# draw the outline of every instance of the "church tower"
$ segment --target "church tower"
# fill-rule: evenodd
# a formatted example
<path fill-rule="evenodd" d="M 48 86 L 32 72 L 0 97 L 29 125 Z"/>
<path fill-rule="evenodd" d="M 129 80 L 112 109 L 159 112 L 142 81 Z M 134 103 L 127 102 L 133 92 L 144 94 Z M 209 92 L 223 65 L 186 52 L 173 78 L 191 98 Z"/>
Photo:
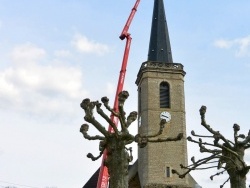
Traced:
<path fill-rule="evenodd" d="M 164 7 L 163 0 L 155 0 L 152 21 L 151 34 L 148 55 L 148 60 L 142 64 L 138 73 L 136 81 L 138 88 L 138 116 L 139 114 L 138 132 L 142 135 L 152 134 L 158 131 L 161 118 L 165 118 L 167 123 L 161 138 L 171 137 L 175 137 L 180 133 L 184 133 L 184 139 L 176 142 L 149 143 L 145 148 L 138 148 L 138 170 L 141 187 L 146 188 L 156 187 L 159 188 L 182 188 L 190 187 L 188 178 L 181 179 L 176 175 L 171 173 L 171 169 L 175 169 L 181 172 L 180 168 L 180 164 L 187 165 L 187 145 L 186 138 L 185 106 L 184 85 L 184 80 L 185 72 L 183 69 L 183 65 L 179 63 L 173 63 L 170 43 Z"/>

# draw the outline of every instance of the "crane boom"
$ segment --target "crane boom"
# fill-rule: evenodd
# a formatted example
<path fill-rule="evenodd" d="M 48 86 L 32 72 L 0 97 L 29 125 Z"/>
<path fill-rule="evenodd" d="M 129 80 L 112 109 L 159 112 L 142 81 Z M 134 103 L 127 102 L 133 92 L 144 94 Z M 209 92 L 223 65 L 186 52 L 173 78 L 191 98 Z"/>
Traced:
<path fill-rule="evenodd" d="M 136 2 L 123 29 L 123 30 L 119 38 L 123 41 L 126 37 L 126 43 L 123 58 L 122 64 L 118 81 L 117 87 L 114 104 L 113 108 L 116 113 L 118 110 L 118 95 L 123 89 L 124 82 L 126 73 L 126 69 L 129 55 L 131 43 L 132 38 L 128 32 L 128 30 L 132 21 L 138 6 L 140 2 L 140 0 L 136 0 Z M 107 151 L 105 150 L 103 154 L 102 162 L 100 168 L 98 180 L 97 184 L 97 188 L 107 188 L 108 186 L 108 179 L 109 175 L 108 174 L 108 170 L 106 166 L 104 166 L 104 162 L 107 156 Z M 117 127 L 118 123 L 118 118 L 112 114 L 111 115 L 111 120 Z M 108 130 L 109 132 L 113 132 L 113 130 L 111 126 L 109 124 L 109 128 Z"/>
<path fill-rule="evenodd" d="M 128 31 L 131 23 L 137 10 L 137 8 L 140 2 L 140 0 L 137 0 L 133 8 L 132 9 L 128 19 L 125 25 L 119 38 L 122 40 L 124 40 L 128 34 Z"/>

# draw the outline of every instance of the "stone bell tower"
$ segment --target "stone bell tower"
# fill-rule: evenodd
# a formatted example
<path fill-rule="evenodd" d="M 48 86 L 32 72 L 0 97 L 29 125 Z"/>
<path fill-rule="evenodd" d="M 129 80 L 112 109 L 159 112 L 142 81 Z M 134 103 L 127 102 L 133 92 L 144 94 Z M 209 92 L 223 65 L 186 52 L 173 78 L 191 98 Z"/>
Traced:
<path fill-rule="evenodd" d="M 138 148 L 138 170 L 141 187 L 155 187 L 159 188 L 190 187 L 188 178 L 181 179 L 176 175 L 171 173 L 171 169 L 176 169 L 181 172 L 180 168 L 180 164 L 187 165 L 187 152 L 186 131 L 185 108 L 184 81 L 185 72 L 183 69 L 183 65 L 179 63 L 173 63 L 170 43 L 166 19 L 163 0 L 155 0 L 152 21 L 151 34 L 148 55 L 148 60 L 142 64 L 138 73 L 136 83 L 138 87 L 138 112 L 139 116 L 138 127 L 138 132 L 143 135 L 144 134 L 148 135 L 157 132 L 159 129 L 159 123 L 161 118 L 165 118 L 167 123 L 161 138 L 171 137 L 175 137 L 180 133 L 184 133 L 184 139 L 176 142 L 149 143 L 145 148 Z"/>

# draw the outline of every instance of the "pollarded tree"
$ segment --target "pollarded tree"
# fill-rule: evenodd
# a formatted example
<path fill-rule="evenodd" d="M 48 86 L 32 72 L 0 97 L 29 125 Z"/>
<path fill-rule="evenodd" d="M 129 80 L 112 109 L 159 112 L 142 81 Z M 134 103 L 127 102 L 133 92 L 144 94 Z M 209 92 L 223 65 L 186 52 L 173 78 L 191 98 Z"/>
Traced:
<path fill-rule="evenodd" d="M 188 166 L 181 165 L 181 168 L 186 169 L 185 173 L 181 174 L 175 170 L 172 170 L 172 172 L 178 174 L 180 178 L 184 178 L 186 174 L 193 170 L 203 170 L 213 168 L 217 168 L 218 172 L 210 176 L 211 181 L 216 176 L 218 176 L 226 172 L 228 173 L 229 177 L 220 187 L 224 187 L 225 183 L 230 180 L 231 188 L 246 188 L 246 176 L 249 171 L 250 166 L 246 164 L 244 160 L 244 156 L 245 150 L 250 148 L 250 129 L 247 135 L 237 133 L 240 131 L 240 126 L 236 124 L 233 125 L 234 135 L 234 140 L 232 141 L 226 138 L 218 131 L 213 130 L 206 122 L 205 117 L 206 110 L 206 106 L 203 106 L 200 108 L 201 124 L 211 135 L 199 135 L 192 131 L 191 130 L 192 137 L 198 137 L 198 140 L 193 139 L 191 136 L 187 137 L 188 141 L 198 144 L 200 149 L 200 152 L 209 154 L 208 156 L 201 159 L 197 160 L 193 157 L 191 158 L 192 164 Z M 213 139 L 213 142 L 207 142 L 202 140 L 202 138 L 209 138 Z"/>
<path fill-rule="evenodd" d="M 137 112 L 133 111 L 127 117 L 123 107 L 125 102 L 129 95 L 128 91 L 123 91 L 119 94 L 118 101 L 118 112 L 114 111 L 109 105 L 109 100 L 106 96 L 101 99 L 101 103 L 97 101 L 90 101 L 90 99 L 84 99 L 80 105 L 85 112 L 84 120 L 92 124 L 102 135 L 91 136 L 87 133 L 89 128 L 89 124 L 83 124 L 80 129 L 80 131 L 83 135 L 85 139 L 92 140 L 100 140 L 99 148 L 100 152 L 99 156 L 95 157 L 91 154 L 87 154 L 87 157 L 92 159 L 94 161 L 101 157 L 105 149 L 107 150 L 107 157 L 103 164 L 107 166 L 110 177 L 109 180 L 109 188 L 128 188 L 128 168 L 129 164 L 132 160 L 132 154 L 131 149 L 125 147 L 133 142 L 137 142 L 139 147 L 145 147 L 148 142 L 158 142 L 177 141 L 182 139 L 183 135 L 182 132 L 174 138 L 166 138 L 164 139 L 156 137 L 162 134 L 166 122 L 165 120 L 161 120 L 158 132 L 154 134 L 150 135 L 142 135 L 138 134 L 135 136 L 129 133 L 128 129 L 132 122 L 134 122 L 137 118 Z M 112 122 L 108 115 L 107 116 L 101 108 L 103 102 L 106 109 L 119 119 L 121 127 L 119 131 L 114 122 Z M 94 116 L 93 109 L 96 109 L 96 112 L 113 128 L 112 132 L 107 131 L 104 126 L 101 125 Z"/>

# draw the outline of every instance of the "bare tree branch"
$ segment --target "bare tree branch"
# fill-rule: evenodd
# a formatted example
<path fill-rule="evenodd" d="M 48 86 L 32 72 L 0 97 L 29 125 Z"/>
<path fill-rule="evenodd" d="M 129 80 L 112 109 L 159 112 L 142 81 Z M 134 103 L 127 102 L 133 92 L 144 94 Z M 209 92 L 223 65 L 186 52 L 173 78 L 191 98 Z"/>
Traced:
<path fill-rule="evenodd" d="M 96 136 L 92 136 L 88 135 L 87 130 L 88 132 L 89 126 L 87 124 L 83 124 L 80 129 L 80 131 L 83 135 L 85 139 L 92 140 L 104 140 L 105 138 L 105 137 L 97 135 Z"/>
<path fill-rule="evenodd" d="M 127 118 L 126 127 L 128 128 L 131 124 L 132 123 L 137 119 L 137 117 L 138 113 L 136 111 L 132 111 L 134 112 L 131 112 Z"/>
<path fill-rule="evenodd" d="M 124 104 L 129 95 L 130 94 L 126 91 L 123 91 L 119 93 L 118 97 L 119 105 L 118 104 L 119 111 L 119 118 L 121 125 L 122 131 L 126 131 L 127 132 L 126 120 L 125 116 L 124 107 L 123 109 L 124 105 Z"/>
<path fill-rule="evenodd" d="M 218 176 L 224 173 L 226 170 L 224 170 L 222 171 L 210 176 L 210 178 L 212 181 L 214 177 L 217 176 Z"/>
<path fill-rule="evenodd" d="M 233 126 L 234 132 L 234 141 L 237 148 L 238 145 L 238 131 L 240 130 L 240 126 L 238 124 L 234 124 Z"/>
<path fill-rule="evenodd" d="M 182 165 L 182 164 L 180 165 L 182 169 L 187 169 L 187 171 L 182 174 L 181 174 L 177 171 L 174 169 L 172 171 L 173 174 L 177 174 L 180 178 L 184 178 L 190 171 L 195 170 L 196 170 L 197 167 L 202 165 L 205 164 L 211 160 L 212 160 L 217 157 L 218 154 L 214 154 L 210 156 L 199 160 L 194 163 L 191 165 L 187 166 L 187 167 Z M 214 167 L 216 167 L 215 165 Z"/>
<path fill-rule="evenodd" d="M 90 102 L 90 99 L 86 98 L 88 99 L 84 99 L 80 105 L 84 110 L 85 111 L 85 115 L 84 117 L 85 121 L 89 122 L 90 123 L 95 126 L 98 131 L 102 133 L 105 137 L 108 136 L 109 133 L 105 129 L 98 121 L 96 121 L 93 115 L 93 110 L 95 107 L 97 103 L 98 102 Z"/>
<path fill-rule="evenodd" d="M 160 123 L 159 126 L 160 124 L 159 131 L 157 133 L 150 135 L 144 136 L 147 138 L 151 138 L 156 137 L 162 134 L 164 128 L 166 123 L 166 120 L 165 119 L 161 119 Z"/>
<path fill-rule="evenodd" d="M 101 103 L 97 102 L 96 107 L 97 113 L 103 117 L 109 124 L 113 129 L 116 134 L 118 134 L 118 130 L 117 127 L 114 122 L 112 122 L 110 118 L 105 114 L 101 108 Z"/>
<path fill-rule="evenodd" d="M 250 171 L 248 170 L 250 170 L 250 166 L 246 166 L 246 170 Z"/>
<path fill-rule="evenodd" d="M 250 171 L 250 166 L 247 166 L 244 160 L 244 153 L 246 149 L 250 148 L 250 130 L 247 136 L 243 134 L 238 134 L 240 130 L 240 126 L 237 124 L 233 124 L 234 134 L 234 142 L 231 141 L 225 138 L 219 131 L 215 131 L 207 124 L 205 119 L 206 107 L 202 106 L 200 109 L 201 123 L 213 136 L 202 135 L 198 135 L 193 131 L 191 131 L 191 135 L 195 137 L 199 137 L 198 141 L 193 139 L 191 136 L 187 137 L 187 140 L 194 143 L 199 145 L 200 149 L 200 152 L 210 153 L 211 155 L 203 158 L 197 161 L 196 162 L 194 157 L 191 158 L 192 164 L 187 166 L 181 165 L 181 168 L 187 170 L 183 173 L 178 173 L 175 169 L 171 171 L 177 174 L 180 178 L 184 178 L 190 171 L 195 170 L 202 170 L 212 168 L 223 169 L 223 170 L 209 177 L 212 181 L 215 176 L 218 176 L 226 172 L 228 173 L 229 177 L 220 187 L 224 187 L 225 183 L 230 179 L 231 187 L 236 187 L 245 188 L 246 178 L 246 174 Z M 214 138 L 213 143 L 209 143 L 202 141 L 202 138 Z M 213 166 L 212 163 L 218 163 L 218 166 Z M 243 139 L 243 141 L 239 141 L 239 139 Z M 217 159 L 216 161 L 213 159 Z"/>
<path fill-rule="evenodd" d="M 109 106 L 109 99 L 106 97 L 102 97 L 101 100 L 103 103 L 106 109 L 112 113 L 110 114 L 112 114 L 117 117 L 119 117 L 119 113 L 117 112 Z"/>
<path fill-rule="evenodd" d="M 87 116 L 84 117 L 85 121 L 86 121 L 90 123 L 96 127 L 96 130 L 97 128 L 99 132 L 101 132 L 106 138 L 109 134 L 107 130 L 106 132 L 105 126 L 104 128 L 97 120 L 94 119 L 96 118 L 90 118 Z"/>
<path fill-rule="evenodd" d="M 87 154 L 87 157 L 91 159 L 93 161 L 97 160 L 102 156 L 103 152 L 102 150 L 99 155 L 96 157 L 95 157 L 90 153 Z"/>
<path fill-rule="evenodd" d="M 249 129 L 248 135 L 245 139 L 244 141 L 240 142 L 240 145 L 241 143 L 244 147 L 245 146 L 249 145 L 250 141 L 250 131 Z"/>
<path fill-rule="evenodd" d="M 174 141 L 178 141 L 182 139 L 183 137 L 183 133 L 179 133 L 176 137 L 160 138 L 155 139 L 151 138 L 148 138 L 148 142 L 165 142 Z"/>
<path fill-rule="evenodd" d="M 190 137 L 187 137 L 187 140 L 191 142 L 196 143 L 198 144 L 200 148 L 200 152 L 216 153 L 220 152 L 223 150 L 214 149 L 212 150 L 205 147 L 204 145 L 212 146 L 213 147 L 218 147 L 216 146 L 215 146 L 212 144 L 204 142 L 202 142 L 202 139 L 199 139 L 199 141 L 193 140 L 192 137 L 188 136 Z"/>
<path fill-rule="evenodd" d="M 231 179 L 229 177 L 221 186 L 220 184 L 220 188 L 223 188 L 226 183 Z"/>
<path fill-rule="evenodd" d="M 193 129 L 191 132 L 192 137 L 193 136 L 198 137 L 202 138 L 200 137 L 209 138 L 213 138 L 213 136 L 209 136 L 201 135 L 197 135 Z"/>
<path fill-rule="evenodd" d="M 229 148 L 233 148 L 232 147 L 228 141 L 223 135 L 218 132 L 220 131 L 215 131 L 210 127 L 211 126 L 207 124 L 205 119 L 206 107 L 207 106 L 202 106 L 200 109 L 201 122 L 201 126 L 202 124 L 208 131 L 214 135 L 215 141 L 214 140 L 215 144 L 218 143 L 218 142 L 220 139 L 224 141 L 228 146 Z"/>

